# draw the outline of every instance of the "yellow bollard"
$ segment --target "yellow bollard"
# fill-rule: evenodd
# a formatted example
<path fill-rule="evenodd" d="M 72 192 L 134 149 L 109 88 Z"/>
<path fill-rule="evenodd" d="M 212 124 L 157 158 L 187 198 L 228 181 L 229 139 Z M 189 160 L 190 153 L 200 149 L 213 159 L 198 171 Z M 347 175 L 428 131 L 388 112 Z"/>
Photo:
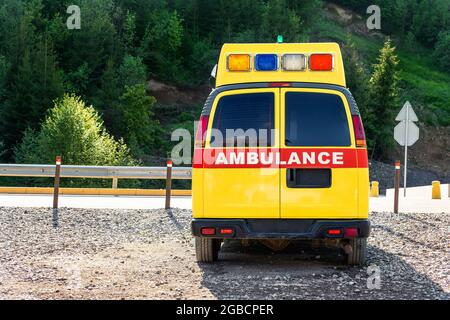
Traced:
<path fill-rule="evenodd" d="M 432 199 L 441 199 L 441 194 L 440 181 L 433 181 L 432 184 Z"/>
<path fill-rule="evenodd" d="M 377 181 L 372 181 L 371 184 L 370 193 L 370 197 L 379 197 L 379 182 Z"/>

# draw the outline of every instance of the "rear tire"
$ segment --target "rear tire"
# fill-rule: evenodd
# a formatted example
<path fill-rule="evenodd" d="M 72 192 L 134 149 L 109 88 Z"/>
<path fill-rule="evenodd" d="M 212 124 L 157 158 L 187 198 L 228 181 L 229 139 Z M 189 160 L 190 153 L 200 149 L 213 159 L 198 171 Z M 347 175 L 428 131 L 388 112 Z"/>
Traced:
<path fill-rule="evenodd" d="M 346 255 L 346 261 L 348 265 L 359 266 L 364 264 L 366 260 L 367 254 L 367 238 L 355 238 L 349 240 L 349 244 L 351 248 L 351 252 L 347 254 Z"/>
<path fill-rule="evenodd" d="M 221 239 L 216 239 L 200 237 L 195 237 L 195 241 L 196 257 L 198 262 L 205 262 L 210 263 L 218 260 L 218 254 L 220 250 L 221 243 Z"/>

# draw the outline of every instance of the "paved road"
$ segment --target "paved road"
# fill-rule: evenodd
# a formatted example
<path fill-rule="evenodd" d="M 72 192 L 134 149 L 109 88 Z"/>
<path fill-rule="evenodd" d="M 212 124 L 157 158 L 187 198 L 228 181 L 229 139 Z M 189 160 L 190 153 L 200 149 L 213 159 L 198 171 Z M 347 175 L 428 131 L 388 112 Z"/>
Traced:
<path fill-rule="evenodd" d="M 125 196 L 81 196 L 65 195 L 60 197 L 59 201 L 60 207 L 75 208 L 116 209 L 156 209 L 164 207 L 164 197 L 147 197 Z M 431 187 L 423 187 L 409 188 L 407 191 L 407 198 L 403 197 L 402 191 L 399 202 L 399 208 L 400 212 L 409 213 L 421 212 L 422 213 L 450 213 L 450 199 L 448 196 L 448 185 L 442 185 L 442 200 L 431 200 Z M 52 195 L 18 195 L 0 194 L 0 207 L 50 207 L 52 204 Z M 370 212 L 391 212 L 393 209 L 393 191 L 388 189 L 386 197 L 370 198 Z M 191 209 L 191 197 L 172 197 L 172 207 L 184 209 Z"/>
<path fill-rule="evenodd" d="M 59 206 L 69 208 L 117 209 L 153 209 L 164 208 L 165 204 L 165 197 L 151 196 L 146 197 L 142 196 L 86 196 L 62 195 L 59 199 Z M 0 194 L 0 207 L 51 207 L 53 202 L 53 195 L 34 195 Z M 173 207 L 185 209 L 191 209 L 191 197 L 186 197 L 178 196 L 172 198 L 171 203 Z"/>

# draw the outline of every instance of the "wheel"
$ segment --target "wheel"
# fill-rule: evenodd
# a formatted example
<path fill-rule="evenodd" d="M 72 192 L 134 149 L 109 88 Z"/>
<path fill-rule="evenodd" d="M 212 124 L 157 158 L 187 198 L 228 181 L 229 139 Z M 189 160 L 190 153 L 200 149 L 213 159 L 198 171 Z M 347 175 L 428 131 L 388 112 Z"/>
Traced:
<path fill-rule="evenodd" d="M 367 256 L 367 238 L 356 238 L 354 239 L 350 239 L 348 244 L 347 244 L 345 249 L 346 255 L 346 261 L 348 265 L 355 265 L 359 266 L 364 264 Z"/>
<path fill-rule="evenodd" d="M 216 239 L 199 237 L 195 237 L 195 241 L 196 257 L 198 262 L 213 262 L 218 260 L 218 254 L 220 249 L 221 243 L 221 239 Z"/>

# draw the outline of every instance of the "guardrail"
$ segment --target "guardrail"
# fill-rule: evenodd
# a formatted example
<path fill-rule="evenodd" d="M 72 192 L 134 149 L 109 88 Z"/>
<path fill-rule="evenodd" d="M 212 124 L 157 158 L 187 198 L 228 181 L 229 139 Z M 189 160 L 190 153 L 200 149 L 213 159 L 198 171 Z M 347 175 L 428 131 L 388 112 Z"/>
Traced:
<path fill-rule="evenodd" d="M 54 178 L 55 180 L 53 191 L 54 195 L 53 208 L 54 216 L 58 210 L 59 182 L 60 178 L 81 178 L 104 179 L 112 179 L 112 188 L 117 190 L 119 179 L 162 179 L 166 180 L 166 188 L 165 193 L 166 201 L 165 208 L 169 210 L 171 196 L 175 190 L 171 190 L 171 179 L 180 179 L 189 180 L 192 176 L 192 169 L 188 167 L 172 167 L 172 161 L 168 158 L 166 167 L 136 167 L 102 166 L 87 166 L 61 165 L 61 157 L 56 156 L 56 165 L 16 164 L 0 164 L 0 176 L 13 177 L 41 177 Z M 75 190 L 62 190 L 65 194 Z M 138 194 L 137 190 L 127 190 L 127 192 L 135 191 Z M 157 191 L 155 190 L 145 190 L 148 191 Z M 78 192 L 84 189 L 78 189 Z M 181 190 L 177 190 L 179 194 Z"/>
<path fill-rule="evenodd" d="M 167 179 L 167 167 L 126 167 L 104 166 L 87 166 L 61 165 L 61 169 L 60 178 L 82 178 L 105 179 L 112 179 L 112 188 L 116 189 L 118 184 L 119 179 Z M 52 165 L 20 164 L 0 164 L 0 176 L 17 177 L 43 177 L 54 178 L 56 166 Z M 192 176 L 192 169 L 189 167 L 172 167 L 171 179 L 180 179 L 189 180 Z"/>

